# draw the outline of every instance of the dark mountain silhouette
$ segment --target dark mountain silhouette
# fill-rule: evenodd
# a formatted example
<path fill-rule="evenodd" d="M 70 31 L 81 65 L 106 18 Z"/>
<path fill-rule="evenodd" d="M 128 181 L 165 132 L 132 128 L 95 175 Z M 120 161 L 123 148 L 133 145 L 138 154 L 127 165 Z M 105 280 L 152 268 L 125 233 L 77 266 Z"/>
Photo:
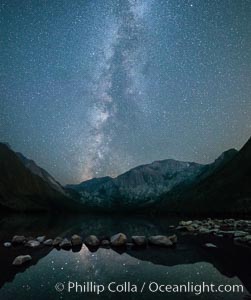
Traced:
<path fill-rule="evenodd" d="M 161 161 L 156 161 L 150 164 L 139 166 L 115 178 L 107 177 L 90 179 L 77 185 L 69 185 L 64 188 L 46 171 L 38 166 L 34 161 L 28 159 L 21 154 L 13 152 L 8 145 L 0 143 L 0 209 L 10 209 L 20 211 L 55 210 L 116 212 L 164 213 L 201 214 L 251 214 L 251 139 L 250 139 L 239 152 L 234 149 L 230 149 L 218 157 L 213 163 L 205 165 L 192 162 L 182 162 L 170 159 Z"/>
<path fill-rule="evenodd" d="M 27 168 L 34 174 L 39 176 L 40 177 L 49 184 L 52 188 L 57 190 L 62 193 L 65 194 L 65 192 L 63 188 L 60 184 L 60 183 L 55 180 L 47 171 L 37 165 L 34 161 L 27 158 L 21 153 L 17 152 L 17 155 L 21 160 L 25 166 Z"/>
<path fill-rule="evenodd" d="M 73 200 L 64 192 L 59 191 L 58 188 L 54 188 L 51 182 L 31 171 L 23 162 L 19 155 L 10 149 L 7 144 L 0 143 L 0 205 L 2 209 L 9 209 L 19 211 L 32 211 L 55 210 L 76 209 L 79 207 L 78 203 Z"/>
<path fill-rule="evenodd" d="M 161 200 L 156 207 L 157 210 L 161 209 L 170 212 L 195 213 L 201 214 L 204 213 L 217 213 L 222 214 L 226 213 L 239 214 L 251 214 L 251 139 L 246 143 L 243 147 L 229 162 L 219 167 L 209 176 L 200 181 L 196 184 L 184 190 L 165 194 L 161 198 Z"/>

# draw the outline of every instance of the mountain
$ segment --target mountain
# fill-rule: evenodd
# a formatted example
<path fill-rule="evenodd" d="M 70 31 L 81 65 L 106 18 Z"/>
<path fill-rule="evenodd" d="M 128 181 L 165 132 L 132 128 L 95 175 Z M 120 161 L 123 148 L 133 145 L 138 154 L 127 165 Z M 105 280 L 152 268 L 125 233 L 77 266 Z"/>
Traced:
<path fill-rule="evenodd" d="M 193 186 L 178 194 L 167 193 L 161 197 L 161 201 L 156 205 L 156 209 L 160 211 L 189 213 L 200 214 L 234 214 L 251 214 L 251 137 L 240 151 L 231 159 L 225 164 L 219 167 L 208 176 L 204 178 Z"/>
<path fill-rule="evenodd" d="M 16 152 L 17 155 L 20 159 L 26 168 L 28 168 L 33 174 L 37 175 L 43 179 L 46 182 L 54 189 L 55 189 L 61 193 L 66 194 L 63 188 L 60 184 L 60 183 L 55 180 L 47 171 L 37 165 L 34 161 L 29 159 L 25 157 L 22 153 Z"/>
<path fill-rule="evenodd" d="M 77 185 L 71 184 L 66 185 L 66 188 L 71 189 L 73 189 L 80 192 L 83 190 L 91 193 L 94 192 L 99 189 L 102 185 L 107 183 L 108 182 L 114 180 L 110 177 L 108 176 L 105 177 L 95 178 L 88 180 L 85 181 Z"/>
<path fill-rule="evenodd" d="M 161 193 L 168 191 L 173 188 L 176 184 L 186 181 L 188 182 L 198 175 L 203 167 L 203 165 L 185 162 L 180 162 L 173 160 L 164 160 L 162 161 L 157 161 L 150 164 L 139 166 L 115 178 L 108 177 L 96 178 L 83 182 L 78 185 L 68 185 L 66 188 L 77 192 L 83 203 L 89 207 L 104 209 L 124 209 L 136 209 L 142 207 L 150 206 Z"/>
<path fill-rule="evenodd" d="M 213 163 L 204 165 L 192 162 L 185 162 L 169 159 L 155 162 L 134 168 L 114 178 L 109 177 L 95 178 L 76 185 L 61 186 L 47 171 L 40 167 L 33 161 L 25 157 L 20 153 L 16 153 L 6 144 L 0 143 L 0 209 L 10 209 L 18 211 L 47 211 L 51 210 L 70 211 L 84 211 L 119 212 L 163 213 L 204 214 L 240 214 L 251 213 L 251 139 L 250 139 L 239 152 L 233 149 L 223 152 Z"/>
<path fill-rule="evenodd" d="M 67 190 L 76 192 L 74 196 L 79 198 L 86 207 L 93 208 L 111 210 L 116 210 L 120 209 L 127 210 L 135 210 L 145 208 L 154 207 L 156 203 L 163 202 L 159 200 L 161 195 L 169 193 L 173 191 L 179 192 L 189 187 L 194 185 L 214 172 L 220 167 L 225 164 L 235 156 L 238 151 L 234 149 L 224 152 L 213 164 L 204 165 L 192 162 L 184 162 L 171 159 L 156 161 L 152 163 L 136 167 L 115 178 L 108 177 L 96 178 L 83 182 L 77 185 L 67 185 Z"/>
<path fill-rule="evenodd" d="M 11 150 L 6 144 L 0 143 L 0 207 L 2 210 L 7 209 L 19 211 L 35 211 L 56 210 L 77 209 L 81 206 L 76 201 L 71 199 L 64 191 L 60 192 L 60 186 L 57 186 L 51 176 L 44 170 L 38 167 L 34 162 L 32 163 L 27 159 Z"/>

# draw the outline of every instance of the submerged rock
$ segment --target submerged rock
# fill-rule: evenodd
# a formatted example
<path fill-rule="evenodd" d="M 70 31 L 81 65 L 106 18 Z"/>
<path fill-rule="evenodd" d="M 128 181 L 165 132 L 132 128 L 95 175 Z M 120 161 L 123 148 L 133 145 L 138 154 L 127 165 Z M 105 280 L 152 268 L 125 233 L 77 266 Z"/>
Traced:
<path fill-rule="evenodd" d="M 80 236 L 75 234 L 75 235 L 72 236 L 71 239 L 72 246 L 81 246 L 83 242 L 81 237 Z"/>
<path fill-rule="evenodd" d="M 148 239 L 151 244 L 154 245 L 158 246 L 169 247 L 173 245 L 173 243 L 167 236 L 159 235 L 155 235 L 157 236 L 152 236 Z"/>
<path fill-rule="evenodd" d="M 25 246 L 33 248 L 39 247 L 40 246 L 40 242 L 36 240 L 32 240 L 28 241 L 25 245 Z"/>
<path fill-rule="evenodd" d="M 138 246 L 145 246 L 147 243 L 146 237 L 144 236 L 132 236 L 132 240 L 135 245 Z"/>
<path fill-rule="evenodd" d="M 52 245 L 55 247 L 59 246 L 62 241 L 63 241 L 62 237 L 56 237 L 53 241 Z"/>
<path fill-rule="evenodd" d="M 100 245 L 100 242 L 98 238 L 96 237 L 98 236 L 92 235 L 88 236 L 85 240 L 85 243 L 87 246 L 96 247 Z"/>
<path fill-rule="evenodd" d="M 127 241 L 127 237 L 126 235 L 122 233 L 118 233 L 118 234 L 113 235 L 110 240 L 111 241 L 111 245 L 115 247 L 121 246 L 125 246 Z"/>
<path fill-rule="evenodd" d="M 61 247 L 63 249 L 70 249 L 72 246 L 71 242 L 66 238 L 65 237 L 59 245 L 59 247 Z"/>
<path fill-rule="evenodd" d="M 22 244 L 26 241 L 25 236 L 22 236 L 17 235 L 13 236 L 12 240 L 12 244 Z"/>
<path fill-rule="evenodd" d="M 52 246 L 53 244 L 53 240 L 52 239 L 48 239 L 44 241 L 43 244 L 47 246 Z"/>
<path fill-rule="evenodd" d="M 17 257 L 16 257 L 13 262 L 12 264 L 16 266 L 20 266 L 25 263 L 33 259 L 32 258 L 30 255 L 21 255 Z"/>
<path fill-rule="evenodd" d="M 2 245 L 4 245 L 4 247 L 8 248 L 12 246 L 13 245 L 9 242 L 6 242 Z"/>

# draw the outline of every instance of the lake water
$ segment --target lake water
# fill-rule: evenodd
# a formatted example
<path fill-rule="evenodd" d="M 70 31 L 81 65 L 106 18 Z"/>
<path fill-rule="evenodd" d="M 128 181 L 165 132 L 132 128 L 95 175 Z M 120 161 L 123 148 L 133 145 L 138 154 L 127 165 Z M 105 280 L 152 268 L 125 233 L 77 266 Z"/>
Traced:
<path fill-rule="evenodd" d="M 35 237 L 45 235 L 49 238 L 53 238 L 57 236 L 68 237 L 75 233 L 84 237 L 90 234 L 94 234 L 98 236 L 109 236 L 122 231 L 129 236 L 138 235 L 172 234 L 177 232 L 169 228 L 170 225 L 177 225 L 180 219 L 167 217 L 163 218 L 145 218 L 138 216 L 131 217 L 125 216 L 98 216 L 81 215 L 73 216 L 15 215 L 1 216 L 0 227 L 0 300 L 14 299 L 112 299 L 251 299 L 251 249 L 233 245 L 232 240 L 206 236 L 202 237 L 179 233 L 177 247 L 169 249 L 154 247 L 148 247 L 144 249 L 135 249 L 129 245 L 126 249 L 119 250 L 103 248 L 89 250 L 85 245 L 76 252 L 54 249 L 50 247 L 44 247 L 37 249 L 29 249 L 23 246 L 8 248 L 3 248 L 3 242 L 11 240 L 12 236 L 16 234 Z M 153 292 L 159 285 L 168 285 L 189 284 L 194 286 L 200 284 L 229 285 L 243 285 L 243 292 L 203 293 L 198 295 L 194 293 L 162 292 Z M 94 292 L 81 292 L 80 286 L 77 291 L 73 288 L 68 292 L 68 281 L 80 284 L 83 291 L 88 282 L 99 286 L 100 290 L 104 285 L 105 291 L 98 295 Z M 12 262 L 17 255 L 29 254 L 33 257 L 31 263 L 21 267 L 12 266 Z M 55 287 L 56 283 L 63 283 L 65 290 L 61 292 L 56 291 Z M 206 248 L 202 246 L 207 242 L 211 242 L 217 245 L 217 248 Z M 124 283 L 126 283 L 124 288 L 131 291 L 116 292 L 116 288 L 121 289 Z M 62 289 L 62 284 L 58 284 L 59 289 Z M 111 291 L 108 290 L 109 283 Z M 197 286 L 196 291 L 200 293 Z"/>

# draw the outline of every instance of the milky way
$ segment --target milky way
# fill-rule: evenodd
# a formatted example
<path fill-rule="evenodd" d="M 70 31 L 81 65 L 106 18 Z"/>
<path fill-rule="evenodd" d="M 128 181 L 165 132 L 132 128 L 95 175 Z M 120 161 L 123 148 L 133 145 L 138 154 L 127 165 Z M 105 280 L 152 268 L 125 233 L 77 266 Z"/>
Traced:
<path fill-rule="evenodd" d="M 23 2 L 2 0 L 1 5 L 1 89 L 0 132 L 1 140 L 8 143 L 16 150 L 33 159 L 63 183 L 77 182 L 94 177 L 115 176 L 137 165 L 168 158 L 206 163 L 212 161 L 223 151 L 232 147 L 240 148 L 251 134 L 251 52 L 251 1 L 218 1 L 214 0 L 206 1 L 123 0 L 91 1 L 28 1 Z"/>
<path fill-rule="evenodd" d="M 115 175 L 120 163 L 109 153 L 116 153 L 116 149 L 111 150 L 111 144 L 115 135 L 119 135 L 119 130 L 114 130 L 115 124 L 119 125 L 123 110 L 116 104 L 122 100 L 133 112 L 139 110 L 143 113 L 147 106 L 144 85 L 144 77 L 142 73 L 147 58 L 144 50 L 141 46 L 141 40 L 145 33 L 146 29 L 144 22 L 145 15 L 150 12 L 150 1 L 125 1 L 119 13 L 104 31 L 103 51 L 99 58 L 98 64 L 94 71 L 94 75 L 91 81 L 91 90 L 92 104 L 89 110 L 88 122 L 89 124 L 85 150 L 83 152 L 83 164 L 81 168 L 83 171 L 83 180 L 97 176 L 105 171 L 111 175 Z M 123 152 L 123 157 L 127 154 Z"/>

